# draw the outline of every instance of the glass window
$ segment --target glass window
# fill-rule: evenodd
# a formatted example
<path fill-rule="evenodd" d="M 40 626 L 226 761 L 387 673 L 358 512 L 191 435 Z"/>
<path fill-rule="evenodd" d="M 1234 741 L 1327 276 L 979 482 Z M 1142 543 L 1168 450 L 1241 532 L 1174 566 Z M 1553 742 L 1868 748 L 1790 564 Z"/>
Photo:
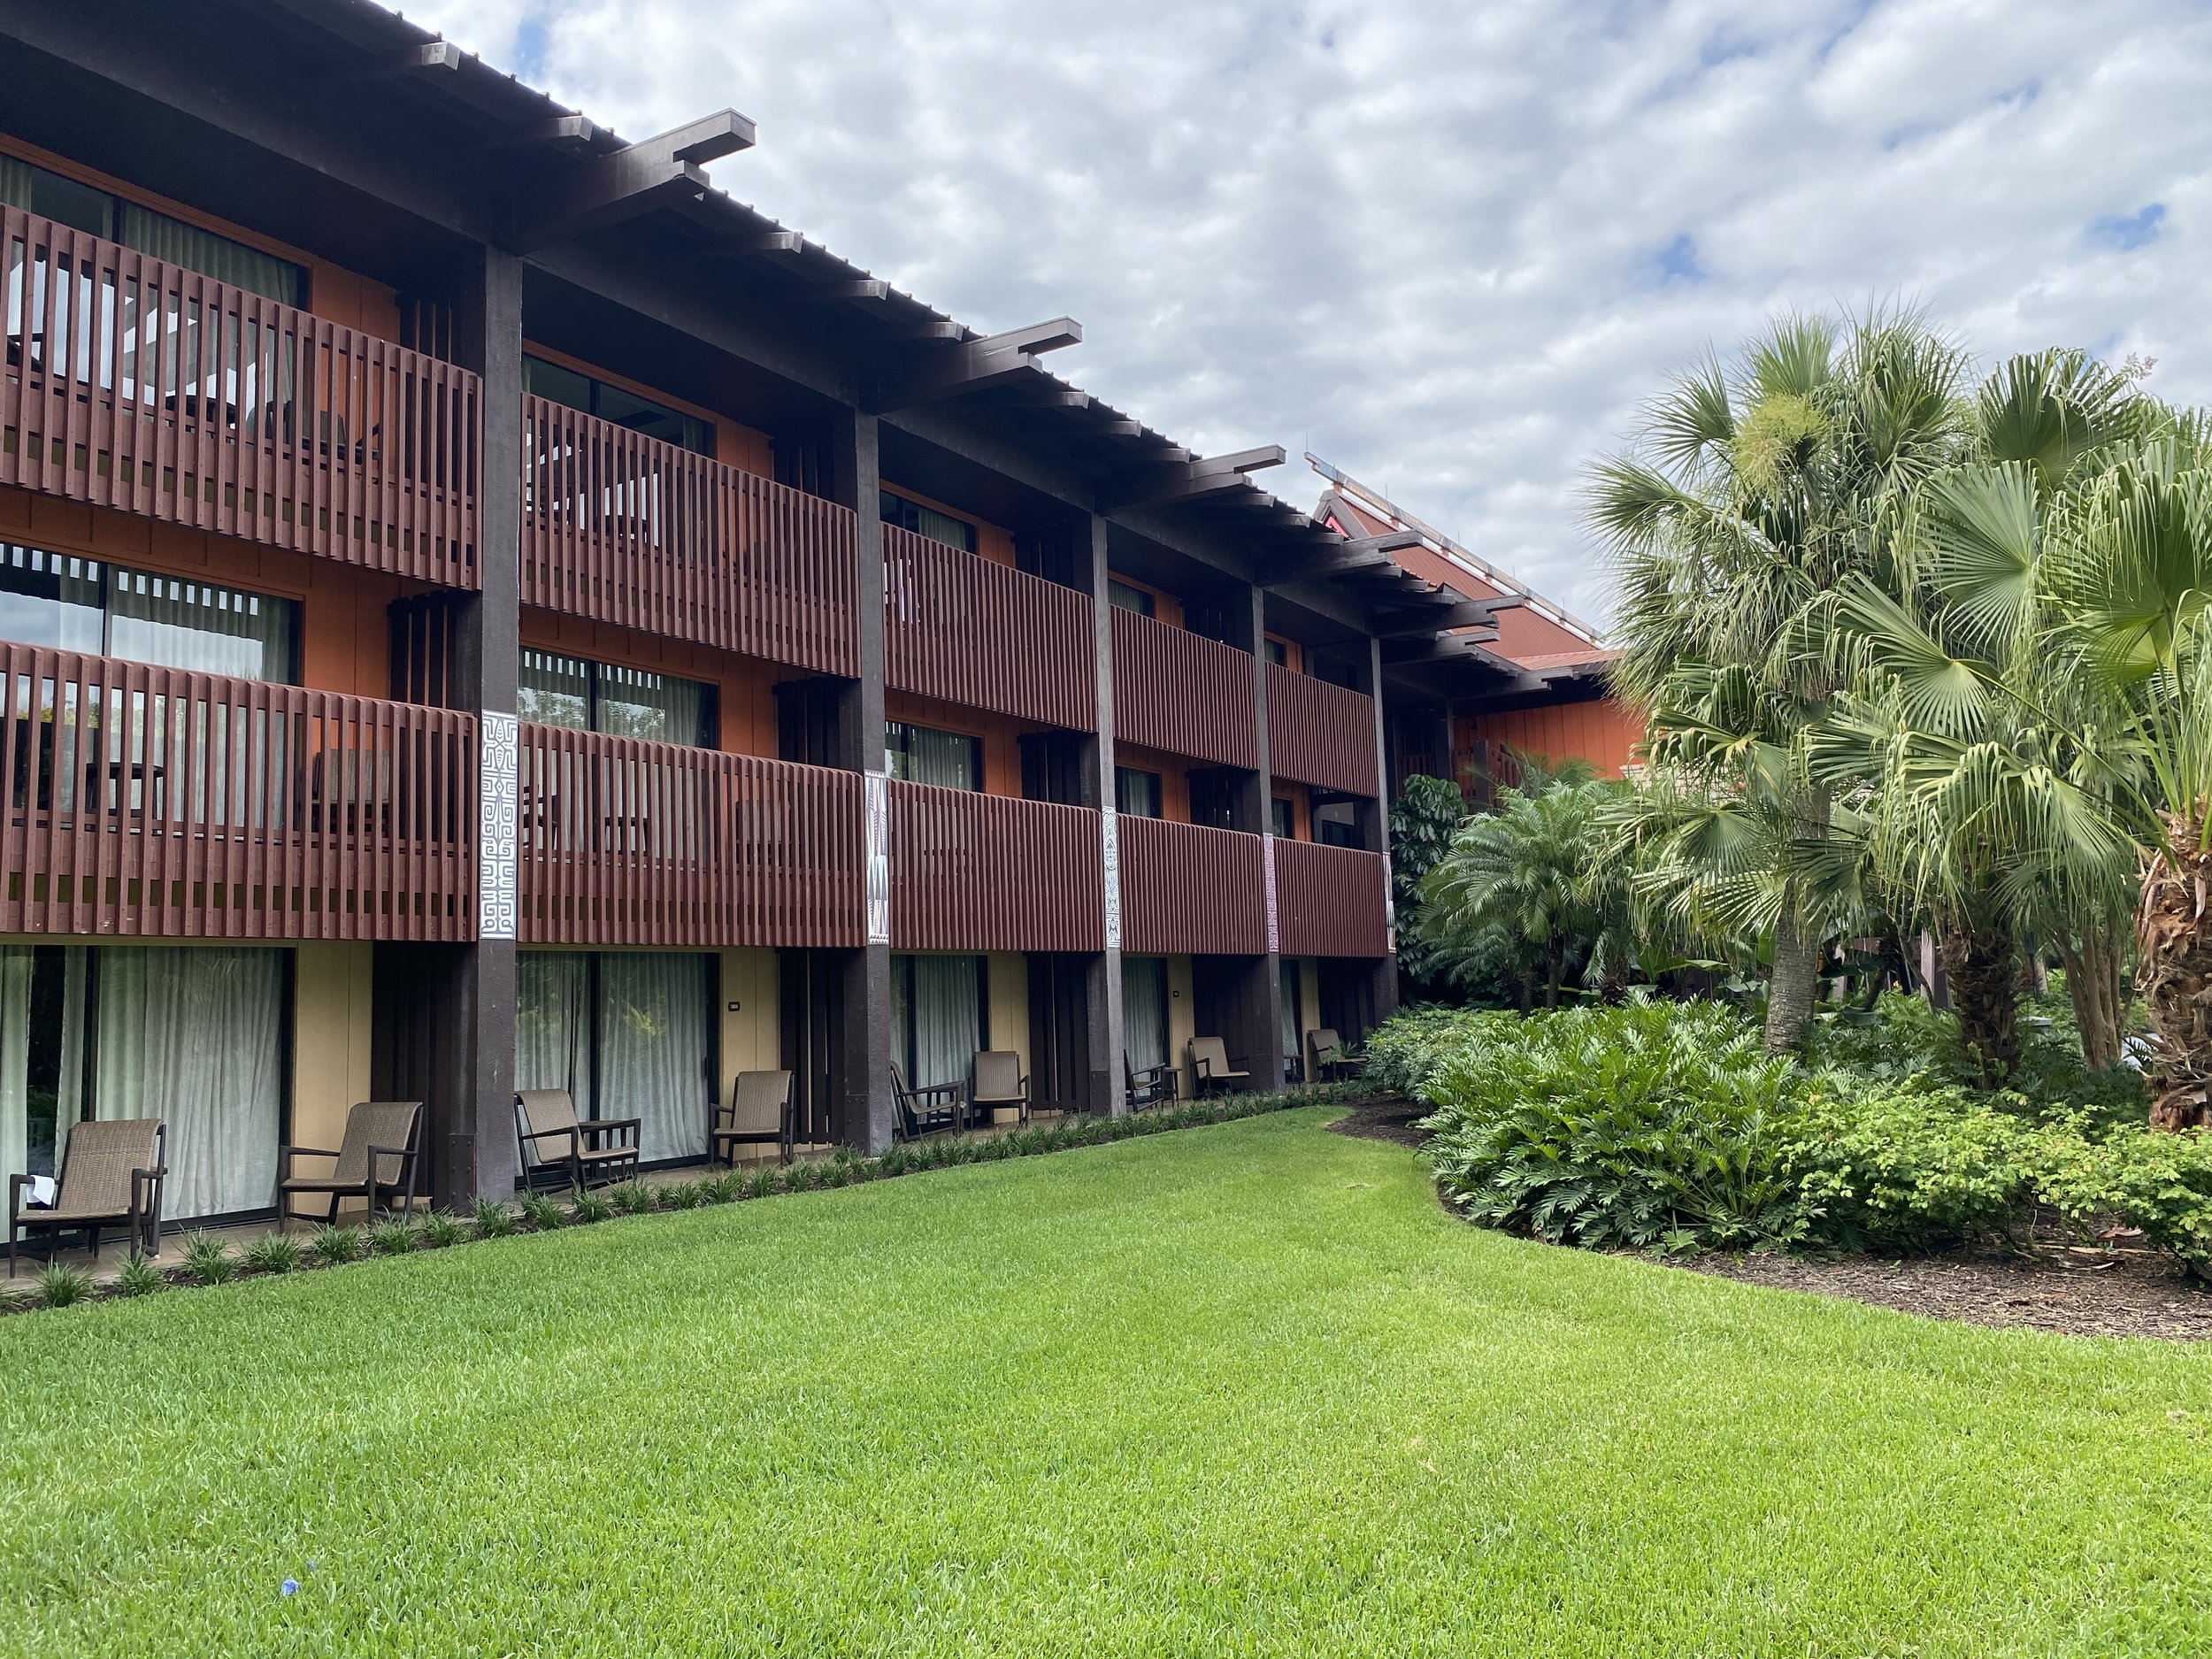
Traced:
<path fill-rule="evenodd" d="M 1294 827 L 1294 816 L 1292 801 L 1280 797 L 1271 797 L 1271 832 L 1279 839 L 1293 839 Z"/>
<path fill-rule="evenodd" d="M 892 962 L 894 1052 L 910 1087 L 920 1087 L 967 1079 L 975 1054 L 984 1047 L 986 972 L 983 958 L 972 956 L 894 955 Z"/>
<path fill-rule="evenodd" d="M 1168 964 L 1164 957 L 1125 956 L 1121 958 L 1124 997 L 1124 1037 L 1129 1064 L 1138 1071 L 1166 1064 L 1170 1058 Z"/>
<path fill-rule="evenodd" d="M 1156 818 L 1161 816 L 1161 779 L 1159 773 L 1123 766 L 1116 766 L 1116 806 L 1118 812 L 1133 816 Z"/>
<path fill-rule="evenodd" d="M 295 307 L 305 303 L 306 273 L 299 265 L 34 165 L 0 156 L 0 201 L 174 265 Z"/>
<path fill-rule="evenodd" d="M 567 1090 L 580 1118 L 640 1118 L 640 1154 L 646 1163 L 703 1156 L 716 1057 L 711 1015 L 715 969 L 710 957 L 695 952 L 525 952 L 517 956 L 516 1087 Z"/>
<path fill-rule="evenodd" d="M 1361 846 L 1355 806 L 1348 803 L 1338 803 L 1318 808 L 1314 814 L 1316 839 L 1326 845 L 1356 849 Z"/>
<path fill-rule="evenodd" d="M 1296 961 L 1285 960 L 1280 964 L 1279 979 L 1281 1021 L 1281 1053 L 1286 1062 L 1287 1076 L 1294 1079 L 1301 1074 L 1301 1059 L 1303 1044 L 1299 988 L 1300 970 Z"/>
<path fill-rule="evenodd" d="M 980 739 L 971 735 L 893 721 L 886 724 L 886 772 L 891 777 L 914 782 L 972 790 L 982 788 Z"/>
<path fill-rule="evenodd" d="M 534 723 L 691 746 L 712 746 L 712 701 L 708 687 L 699 682 L 525 648 L 520 656 L 518 690 L 518 718 Z"/>
<path fill-rule="evenodd" d="M 885 490 L 879 493 L 879 515 L 882 521 L 972 553 L 977 549 L 977 532 L 974 524 Z"/>
<path fill-rule="evenodd" d="M 277 684 L 296 682 L 294 602 L 113 565 L 31 548 L 0 544 L 0 639 Z"/>
<path fill-rule="evenodd" d="M 1148 617 L 1156 615 L 1156 596 L 1149 592 L 1120 581 L 1109 579 L 1109 599 L 1110 604 Z"/>
<path fill-rule="evenodd" d="M 580 372 L 534 357 L 524 357 L 524 391 L 662 442 L 710 457 L 716 452 L 711 423 Z"/>
<path fill-rule="evenodd" d="M 145 572 L 111 567 L 107 651 L 110 655 L 192 671 L 277 683 L 293 683 L 291 602 Z"/>
<path fill-rule="evenodd" d="M 1263 638 L 1265 660 L 1269 663 L 1279 666 L 1288 667 L 1288 656 L 1287 648 L 1284 641 L 1271 638 Z"/>

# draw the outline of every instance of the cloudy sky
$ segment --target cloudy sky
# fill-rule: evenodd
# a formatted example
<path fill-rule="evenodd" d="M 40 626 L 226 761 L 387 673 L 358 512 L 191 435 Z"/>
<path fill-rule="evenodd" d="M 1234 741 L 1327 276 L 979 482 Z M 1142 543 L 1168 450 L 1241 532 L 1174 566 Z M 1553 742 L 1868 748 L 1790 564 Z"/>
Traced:
<path fill-rule="evenodd" d="M 2170 397 L 2212 402 L 2212 11 L 2177 0 L 1370 0 L 1360 6 L 1118 0 L 412 0 L 408 13 L 634 138 L 728 104 L 758 121 L 760 147 L 715 165 L 718 185 L 931 303 L 986 331 L 1070 313 L 1087 340 L 1052 360 L 1060 373 L 1202 451 L 1282 442 L 1294 463 L 1263 479 L 1309 507 L 1319 485 L 1294 458 L 1310 449 L 1587 616 L 1606 612 L 1606 573 L 1576 519 L 1576 480 L 1666 376 L 1779 310 L 1915 301 L 1985 357 L 2055 342 L 2156 357 L 2153 387 Z"/>

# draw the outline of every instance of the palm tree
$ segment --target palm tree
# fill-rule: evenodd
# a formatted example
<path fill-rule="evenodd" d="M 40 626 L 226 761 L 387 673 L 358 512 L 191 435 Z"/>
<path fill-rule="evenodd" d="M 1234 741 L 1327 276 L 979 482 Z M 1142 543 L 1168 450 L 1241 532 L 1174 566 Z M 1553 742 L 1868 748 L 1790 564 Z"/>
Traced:
<path fill-rule="evenodd" d="M 1615 687 L 1649 711 L 1651 761 L 1678 775 L 1680 796 L 1734 802 L 1756 818 L 1772 860 L 1763 871 L 1712 869 L 1709 880 L 1732 886 L 1732 907 L 1772 933 L 1767 1045 L 1776 1052 L 1797 1046 L 1809 1017 L 1824 942 L 1847 924 L 1831 901 L 1834 790 L 1809 765 L 1807 737 L 1847 684 L 1844 669 L 1803 642 L 1822 634 L 1840 584 L 1878 565 L 1914 487 L 1956 457 L 1962 435 L 1962 355 L 1912 316 L 1872 314 L 1839 328 L 1824 319 L 1787 318 L 1747 345 L 1732 373 L 1710 362 L 1654 403 L 1632 452 L 1600 465 L 1588 488 L 1591 520 L 1615 553 L 1621 592 Z"/>
<path fill-rule="evenodd" d="M 2133 866 L 2134 941 L 2152 1031 L 2153 1125 L 2173 1129 L 2212 1122 L 2212 445 L 2203 422 L 2142 399 L 2129 416 L 2134 434 L 2084 449 L 2059 489 L 2043 494 L 2044 472 L 2034 460 L 1966 466 L 1932 490 L 1949 504 L 1955 535 L 1931 541 L 1945 619 L 1958 615 L 2008 622 L 2027 642 L 2006 672 L 1958 649 L 1952 636 L 1871 592 L 1853 590 L 1845 605 L 1924 741 L 1916 760 L 2008 722 L 2024 729 L 2021 742 L 1981 749 L 1977 811 L 2016 846 L 2040 849 L 2043 862 L 2091 871 Z"/>
<path fill-rule="evenodd" d="M 1624 976 L 1627 887 L 1619 863 L 1604 858 L 1601 813 L 1617 784 L 1586 781 L 1500 789 L 1494 809 L 1469 818 L 1422 884 L 1415 930 L 1440 962 L 1463 965 L 1502 952 L 1519 976 L 1524 1012 L 1533 1003 L 1535 981 L 1541 974 L 1546 1008 L 1556 1007 L 1570 961 L 1578 952 L 1587 956 L 1589 979 L 1601 982 Z"/>
<path fill-rule="evenodd" d="M 2087 1063 L 2101 1069 L 2119 1059 L 2120 960 L 2131 873 L 2120 839 L 2075 822 L 2083 791 L 2099 794 L 2110 781 L 2042 717 L 2072 700 L 2078 688 L 2053 682 L 2034 577 L 2049 523 L 2068 517 L 2106 457 L 2142 427 L 2147 404 L 2133 396 L 2131 380 L 2075 352 L 2049 352 L 2010 360 L 1982 388 L 1970 413 L 1968 457 L 1918 489 L 1884 565 L 1852 577 L 1839 595 L 1826 661 L 1839 650 L 1864 672 L 1863 695 L 1844 697 L 1815 740 L 1817 776 L 1870 785 L 1871 842 L 1881 874 L 1932 919 L 1965 1036 L 1993 1083 L 2017 1064 L 2018 941 L 2029 934 L 2054 941 L 2066 964 Z"/>

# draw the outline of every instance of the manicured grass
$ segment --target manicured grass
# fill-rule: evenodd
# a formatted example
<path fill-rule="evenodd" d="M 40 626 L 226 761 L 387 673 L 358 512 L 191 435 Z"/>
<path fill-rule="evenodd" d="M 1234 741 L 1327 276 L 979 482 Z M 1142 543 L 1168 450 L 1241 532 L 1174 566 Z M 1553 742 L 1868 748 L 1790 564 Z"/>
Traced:
<path fill-rule="evenodd" d="M 1321 1107 L 1060 1156 L 944 1171 L 862 1188 L 672 1214 L 227 1287 L 0 1320 L 0 1652 L 50 1655 L 818 1653 L 1559 1655 L 2177 1654 L 2212 1647 L 2212 1353 L 1944 1325 L 1477 1233 L 1444 1215 L 1408 1151 L 1324 1133 Z"/>

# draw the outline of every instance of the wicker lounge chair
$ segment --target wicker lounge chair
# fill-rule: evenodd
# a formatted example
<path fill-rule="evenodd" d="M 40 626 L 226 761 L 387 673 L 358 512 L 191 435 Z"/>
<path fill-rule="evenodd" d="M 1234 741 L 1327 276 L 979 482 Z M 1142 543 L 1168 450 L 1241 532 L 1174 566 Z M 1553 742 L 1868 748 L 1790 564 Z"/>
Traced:
<path fill-rule="evenodd" d="M 373 1212 L 381 1198 L 388 1213 L 398 1200 L 411 1220 L 419 1188 L 419 1147 L 422 1102 L 369 1102 L 354 1104 L 349 1113 L 341 1146 L 337 1150 L 289 1146 L 280 1148 L 280 1230 L 295 1218 L 311 1219 L 294 1210 L 295 1200 L 309 1196 L 327 1201 L 326 1220 L 334 1224 L 342 1200 L 360 1197 Z M 296 1174 L 293 1164 L 298 1158 L 325 1158 L 334 1161 L 328 1172 L 317 1175 Z"/>
<path fill-rule="evenodd" d="M 1317 1028 L 1307 1036 L 1311 1056 L 1310 1081 L 1339 1080 L 1365 1066 L 1365 1058 L 1348 1056 L 1337 1031 L 1332 1028 Z"/>
<path fill-rule="evenodd" d="M 128 1227 L 134 1242 L 150 1256 L 157 1255 L 162 1188 L 165 1179 L 165 1125 L 160 1118 L 80 1122 L 70 1127 L 61 1175 L 51 1207 L 26 1209 L 22 1194 L 33 1178 L 20 1173 L 10 1176 L 8 1252 L 10 1278 L 15 1276 L 19 1240 L 28 1233 L 82 1231 L 96 1261 L 102 1228 Z"/>
<path fill-rule="evenodd" d="M 734 1165 L 739 1146 L 772 1143 L 778 1149 L 780 1162 L 789 1164 L 794 1154 L 794 1132 L 790 1110 L 794 1073 L 781 1071 L 748 1071 L 736 1074 L 731 1101 L 715 1107 L 711 1129 L 711 1154 Z"/>
<path fill-rule="evenodd" d="M 639 1171 L 641 1122 L 639 1118 L 579 1120 L 571 1094 L 565 1090 L 518 1090 L 515 1100 L 519 1171 L 526 1187 L 536 1187 L 549 1174 L 575 1189 L 634 1178 Z"/>
<path fill-rule="evenodd" d="M 972 1085 L 968 1102 L 970 1121 L 995 1121 L 997 1110 L 1015 1110 L 1018 1122 L 1026 1122 L 1031 1113 L 1030 1079 L 1022 1071 L 1019 1054 L 1010 1051 L 977 1051 L 972 1062 Z"/>
<path fill-rule="evenodd" d="M 910 1140 L 925 1134 L 959 1127 L 965 1087 L 956 1080 L 918 1089 L 909 1085 L 902 1069 L 895 1061 L 891 1068 L 898 1112 L 894 1125 L 895 1137 Z"/>
<path fill-rule="evenodd" d="M 1223 1086 L 1248 1082 L 1250 1076 L 1248 1070 L 1233 1067 L 1226 1055 L 1223 1041 L 1217 1037 L 1194 1037 L 1189 1043 L 1189 1054 L 1195 1075 L 1198 1092 L 1202 1096 Z"/>
<path fill-rule="evenodd" d="M 1132 1066 L 1125 1051 L 1125 1090 L 1126 1103 L 1134 1110 L 1173 1101 L 1177 1096 L 1179 1087 L 1177 1069 L 1171 1061 L 1139 1070 Z"/>

